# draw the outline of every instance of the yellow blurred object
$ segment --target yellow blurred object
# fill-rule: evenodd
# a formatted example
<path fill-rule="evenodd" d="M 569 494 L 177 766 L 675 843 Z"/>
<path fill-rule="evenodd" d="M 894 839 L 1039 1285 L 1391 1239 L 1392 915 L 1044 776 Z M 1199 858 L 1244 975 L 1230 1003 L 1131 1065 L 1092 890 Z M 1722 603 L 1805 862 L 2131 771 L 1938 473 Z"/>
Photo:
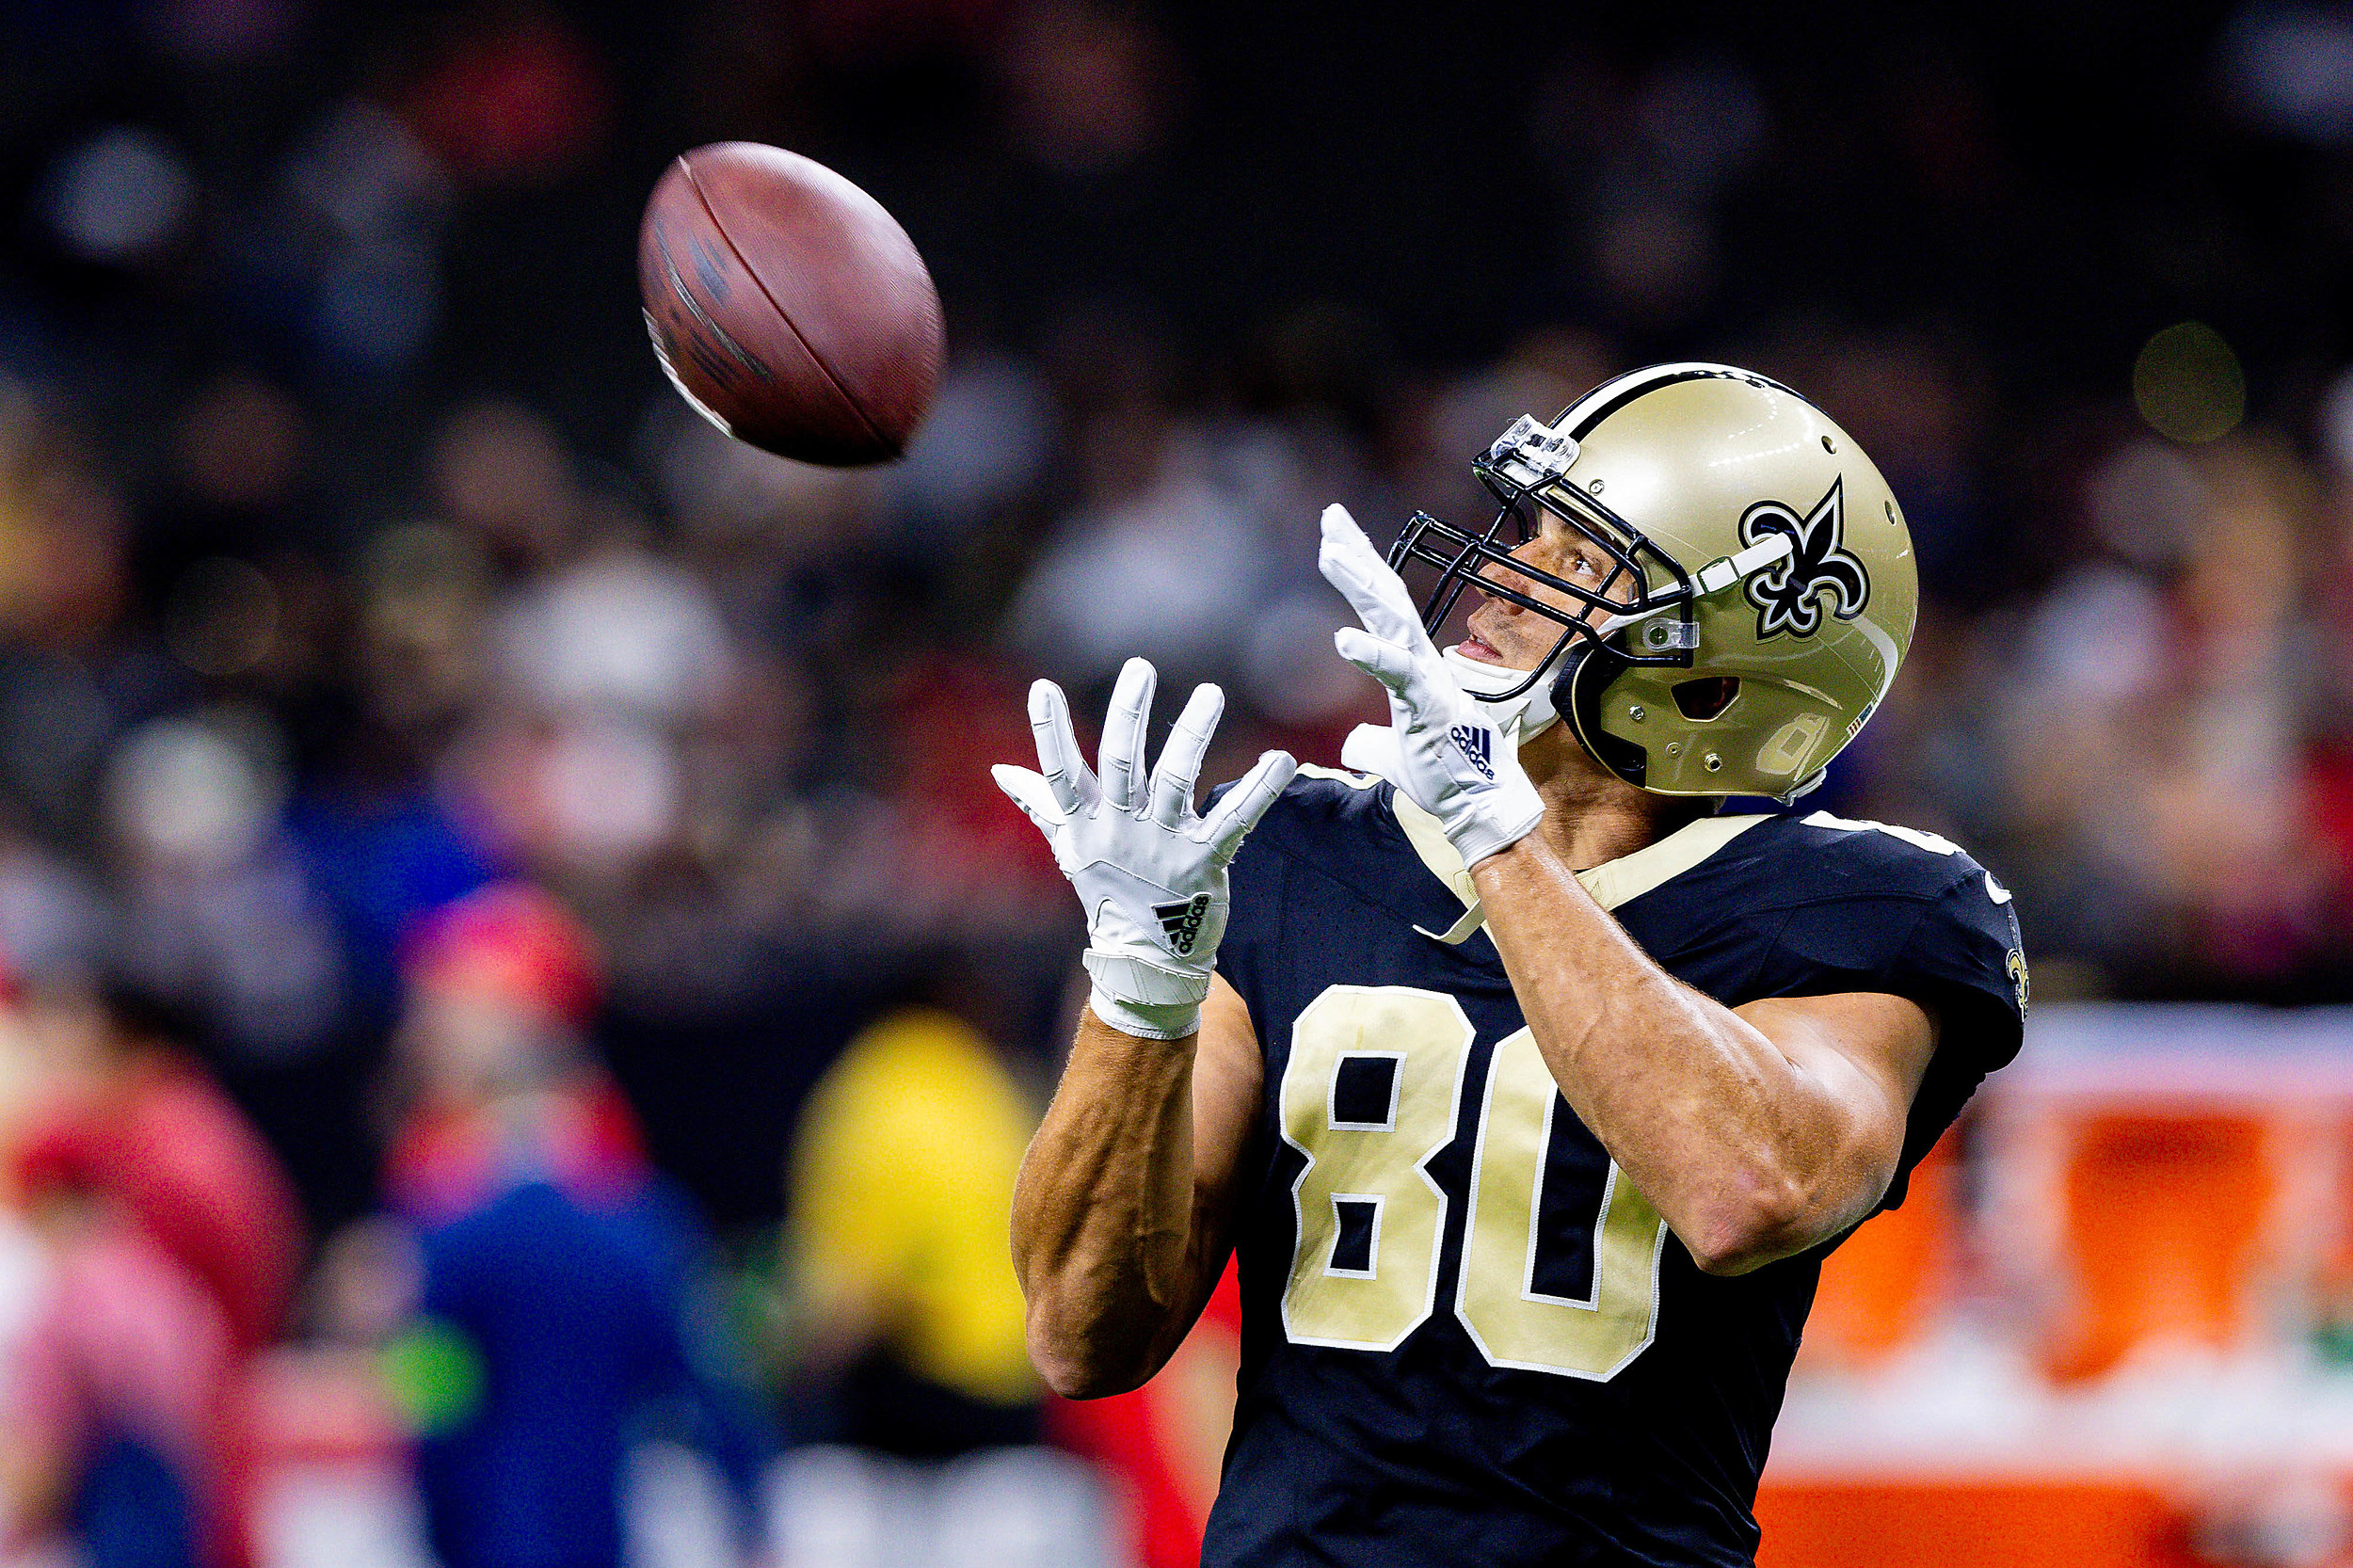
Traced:
<path fill-rule="evenodd" d="M 912 1011 L 894 1015 L 859 1035 L 820 1082 L 804 1115 L 792 1164 L 790 1237 L 806 1308 L 829 1334 L 859 1321 L 896 1342 L 909 1368 L 933 1382 L 978 1399 L 1007 1404 L 1035 1398 L 1037 1385 L 1026 1353 L 1022 1301 L 1010 1263 L 1009 1217 L 1015 1181 L 1033 1122 L 1032 1110 L 984 1038 L 945 1013 Z"/>

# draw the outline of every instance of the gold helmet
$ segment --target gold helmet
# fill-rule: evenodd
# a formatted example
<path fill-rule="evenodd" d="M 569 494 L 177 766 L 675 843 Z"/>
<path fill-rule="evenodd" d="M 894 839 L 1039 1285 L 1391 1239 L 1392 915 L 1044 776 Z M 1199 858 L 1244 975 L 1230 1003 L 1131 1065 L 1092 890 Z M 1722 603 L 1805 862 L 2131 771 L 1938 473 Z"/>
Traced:
<path fill-rule="evenodd" d="M 1398 570 L 1437 568 L 1423 607 L 1424 624 L 1436 635 L 1469 585 L 1560 622 L 1562 635 L 1536 669 L 1506 688 L 1474 693 L 1492 702 L 1544 696 L 1594 758 L 1626 781 L 1660 794 L 1796 796 L 1810 789 L 1882 700 L 1910 645 L 1917 607 L 1916 568 L 1903 514 L 1878 469 L 1844 431 L 1791 389 L 1750 372 L 1717 364 L 1670 363 L 1635 371 L 1596 387 L 1548 424 L 1523 416 L 1473 467 L 1499 507 L 1482 534 L 1416 514 L 1389 553 Z M 1509 554 L 1538 532 L 1537 506 L 1595 542 L 1614 565 L 1598 588 L 1547 574 Z M 1541 584 L 1562 602 L 1541 602 L 1518 584 Z"/>

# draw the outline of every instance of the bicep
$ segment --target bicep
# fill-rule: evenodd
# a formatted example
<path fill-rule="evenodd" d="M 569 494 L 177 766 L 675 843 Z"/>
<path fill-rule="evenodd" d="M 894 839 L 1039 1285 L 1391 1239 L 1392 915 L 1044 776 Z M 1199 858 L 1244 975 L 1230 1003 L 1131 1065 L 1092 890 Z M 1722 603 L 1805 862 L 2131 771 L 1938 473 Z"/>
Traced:
<path fill-rule="evenodd" d="M 1761 1000 L 1733 1010 L 1779 1049 L 1804 1084 L 1805 1117 L 1820 1169 L 1814 1173 L 1828 1235 L 1865 1214 L 1886 1190 L 1901 1159 L 1911 1106 L 1936 1048 L 1940 1027 L 1934 1015 L 1908 998 L 1875 992 Z"/>

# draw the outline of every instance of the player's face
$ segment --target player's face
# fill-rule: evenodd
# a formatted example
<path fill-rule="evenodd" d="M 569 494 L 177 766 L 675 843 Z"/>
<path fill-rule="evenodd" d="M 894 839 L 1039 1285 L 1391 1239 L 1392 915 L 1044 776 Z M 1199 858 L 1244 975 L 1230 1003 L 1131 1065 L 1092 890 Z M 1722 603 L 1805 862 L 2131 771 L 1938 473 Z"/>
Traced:
<path fill-rule="evenodd" d="M 1456 647 L 1465 657 L 1514 669 L 1534 670 L 1553 649 L 1565 631 L 1561 622 L 1525 608 L 1506 599 L 1484 596 L 1467 620 L 1465 638 Z M 1539 570 L 1592 589 L 1622 601 L 1630 597 L 1634 586 L 1630 576 L 1621 572 L 1616 583 L 1608 583 L 1614 565 L 1605 551 L 1546 509 L 1535 508 L 1544 522 L 1541 533 L 1512 551 L 1512 556 Z M 1592 621 L 1600 619 L 1605 612 L 1580 603 L 1537 581 L 1497 569 L 1487 571 L 1486 579 L 1561 610 L 1562 614 Z"/>

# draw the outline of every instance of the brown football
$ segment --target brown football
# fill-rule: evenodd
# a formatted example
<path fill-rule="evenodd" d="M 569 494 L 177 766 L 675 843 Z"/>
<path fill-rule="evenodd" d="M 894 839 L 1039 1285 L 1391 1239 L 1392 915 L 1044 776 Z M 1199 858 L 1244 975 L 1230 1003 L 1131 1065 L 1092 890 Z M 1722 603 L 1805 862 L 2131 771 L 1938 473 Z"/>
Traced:
<path fill-rule="evenodd" d="M 766 145 L 737 142 L 701 146 L 674 160 L 651 193 L 640 230 L 640 288 L 654 350 L 667 375 L 687 400 L 725 432 L 780 456 L 846 467 L 886 461 L 900 456 L 931 404 L 940 374 L 944 342 L 939 300 L 928 271 L 907 234 L 882 206 L 849 180 L 806 157 Z"/>

